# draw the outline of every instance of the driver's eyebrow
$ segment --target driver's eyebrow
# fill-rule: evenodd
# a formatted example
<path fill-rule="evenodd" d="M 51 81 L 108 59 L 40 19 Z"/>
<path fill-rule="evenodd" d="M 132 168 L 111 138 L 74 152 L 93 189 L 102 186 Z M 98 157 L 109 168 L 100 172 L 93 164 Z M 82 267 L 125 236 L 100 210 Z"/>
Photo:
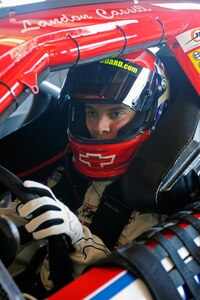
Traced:
<path fill-rule="evenodd" d="M 118 106 L 107 109 L 110 111 L 116 111 L 116 110 L 121 111 L 124 110 L 122 111 L 129 110 L 129 108 L 127 107 L 125 107 L 121 105 L 120 107 L 120 105 Z"/>
<path fill-rule="evenodd" d="M 106 109 L 109 111 L 124 110 L 122 111 L 129 110 L 129 108 L 121 105 L 120 105 Z M 98 110 L 98 108 L 91 106 L 93 105 L 86 104 L 85 107 L 87 109 Z M 99 105 L 101 105 L 100 103 Z"/>
<path fill-rule="evenodd" d="M 94 109 L 92 110 L 96 109 L 92 106 L 88 104 L 86 104 L 85 107 L 87 109 Z"/>

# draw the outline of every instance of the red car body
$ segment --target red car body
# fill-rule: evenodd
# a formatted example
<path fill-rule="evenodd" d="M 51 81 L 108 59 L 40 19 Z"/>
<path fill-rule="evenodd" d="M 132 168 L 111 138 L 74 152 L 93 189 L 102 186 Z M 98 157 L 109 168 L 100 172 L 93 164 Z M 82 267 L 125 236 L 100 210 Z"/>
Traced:
<path fill-rule="evenodd" d="M 199 23 L 200 15 L 199 2 L 190 3 L 170 1 L 143 1 L 139 2 L 125 1 L 96 1 L 84 2 L 74 1 L 73 4 L 66 1 L 55 2 L 51 1 L 47 2 L 1 8 L 0 23 L 1 32 L 0 45 L 0 82 L 1 86 L 0 95 L 0 111 L 2 120 L 4 113 L 13 111 L 16 107 L 16 103 L 22 101 L 22 94 L 27 88 L 33 93 L 38 93 L 38 84 L 39 78 L 43 72 L 69 67 L 75 64 L 97 59 L 114 55 L 118 55 L 122 52 L 127 53 L 145 47 L 151 47 L 166 43 L 189 78 L 199 95 L 200 87 L 199 83 L 200 73 L 199 61 L 200 31 Z"/>

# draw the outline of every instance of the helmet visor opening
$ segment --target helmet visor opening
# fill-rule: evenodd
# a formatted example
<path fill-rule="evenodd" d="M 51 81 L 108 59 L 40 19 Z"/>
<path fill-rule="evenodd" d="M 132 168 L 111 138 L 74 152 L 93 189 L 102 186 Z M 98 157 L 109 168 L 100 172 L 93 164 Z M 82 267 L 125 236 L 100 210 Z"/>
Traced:
<path fill-rule="evenodd" d="M 70 98 L 74 101 L 82 99 L 84 101 L 91 101 L 95 100 L 110 103 L 119 103 L 127 105 L 132 109 L 136 111 L 140 111 L 148 109 L 150 105 L 145 103 L 148 95 L 151 94 L 151 88 L 155 73 L 150 70 L 126 61 L 122 59 L 106 59 L 96 63 L 88 64 L 88 68 L 81 66 L 75 68 L 70 75 Z"/>

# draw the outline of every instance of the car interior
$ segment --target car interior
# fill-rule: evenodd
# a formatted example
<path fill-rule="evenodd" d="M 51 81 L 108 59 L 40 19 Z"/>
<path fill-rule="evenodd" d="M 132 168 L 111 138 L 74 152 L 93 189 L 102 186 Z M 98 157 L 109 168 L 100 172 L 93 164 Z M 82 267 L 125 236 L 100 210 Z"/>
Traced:
<path fill-rule="evenodd" d="M 148 212 L 148 207 L 155 204 L 155 199 L 159 193 L 159 210 L 166 209 L 166 206 L 173 207 L 173 203 L 169 205 L 169 198 L 173 202 L 178 192 L 182 189 L 183 185 L 180 178 L 183 173 L 194 160 L 199 150 L 200 114 L 200 104 L 198 96 L 191 84 L 167 46 L 163 46 L 157 53 L 161 60 L 164 64 L 169 75 L 171 92 L 171 103 L 168 111 L 161 121 L 156 131 L 149 139 L 139 150 L 129 167 L 124 177 L 124 183 L 123 192 L 125 197 L 140 198 L 140 203 L 145 204 Z M 52 74 L 40 84 L 40 92 L 35 96 L 30 95 L 24 103 L 22 109 L 21 114 L 18 118 L 17 113 L 10 116 L 9 120 L 5 124 L 1 133 L 0 145 L 1 149 L 0 164 L 2 166 L 10 171 L 22 180 L 28 179 L 35 180 L 39 180 L 45 177 L 54 167 L 58 160 L 65 156 L 67 144 L 67 103 L 62 107 L 58 105 L 58 98 L 67 70 Z M 21 261 L 21 257 L 16 258 L 14 263 L 9 266 L 14 279 L 20 289 L 24 289 L 26 280 L 25 278 L 31 278 L 27 285 L 34 285 L 33 273 L 37 274 L 38 268 L 46 252 L 46 244 L 40 245 L 37 244 L 28 262 Z M 21 273 L 15 273 L 16 268 L 17 258 L 21 269 Z M 181 201 L 185 201 L 180 193 L 177 203 L 178 208 Z M 137 191 L 130 183 L 134 178 L 136 182 Z M 1 193 L 5 193 L 5 186 L 0 186 Z M 153 169 L 155 175 L 153 179 L 149 176 Z M 194 175 L 190 175 L 188 181 L 191 181 Z M 150 171 L 144 174 L 143 168 Z M 185 161 L 182 157 L 190 157 Z M 195 188 L 192 182 L 190 188 Z M 169 208 L 169 214 L 174 211 Z M 1 206 L 6 205 L 0 202 Z M 140 185 L 144 188 L 139 189 Z"/>

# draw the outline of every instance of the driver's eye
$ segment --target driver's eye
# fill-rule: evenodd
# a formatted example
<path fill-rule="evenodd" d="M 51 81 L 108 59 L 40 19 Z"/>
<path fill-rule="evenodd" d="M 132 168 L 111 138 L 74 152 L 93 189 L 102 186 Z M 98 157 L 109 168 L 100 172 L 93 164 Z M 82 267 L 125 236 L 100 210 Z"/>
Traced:
<path fill-rule="evenodd" d="M 110 116 L 111 116 L 112 119 L 117 119 L 121 117 L 123 115 L 122 112 L 114 111 L 116 112 L 111 112 Z"/>
<path fill-rule="evenodd" d="M 97 115 L 97 112 L 90 110 L 86 110 L 86 115 L 88 118 L 92 118 L 97 117 L 98 113 Z"/>

